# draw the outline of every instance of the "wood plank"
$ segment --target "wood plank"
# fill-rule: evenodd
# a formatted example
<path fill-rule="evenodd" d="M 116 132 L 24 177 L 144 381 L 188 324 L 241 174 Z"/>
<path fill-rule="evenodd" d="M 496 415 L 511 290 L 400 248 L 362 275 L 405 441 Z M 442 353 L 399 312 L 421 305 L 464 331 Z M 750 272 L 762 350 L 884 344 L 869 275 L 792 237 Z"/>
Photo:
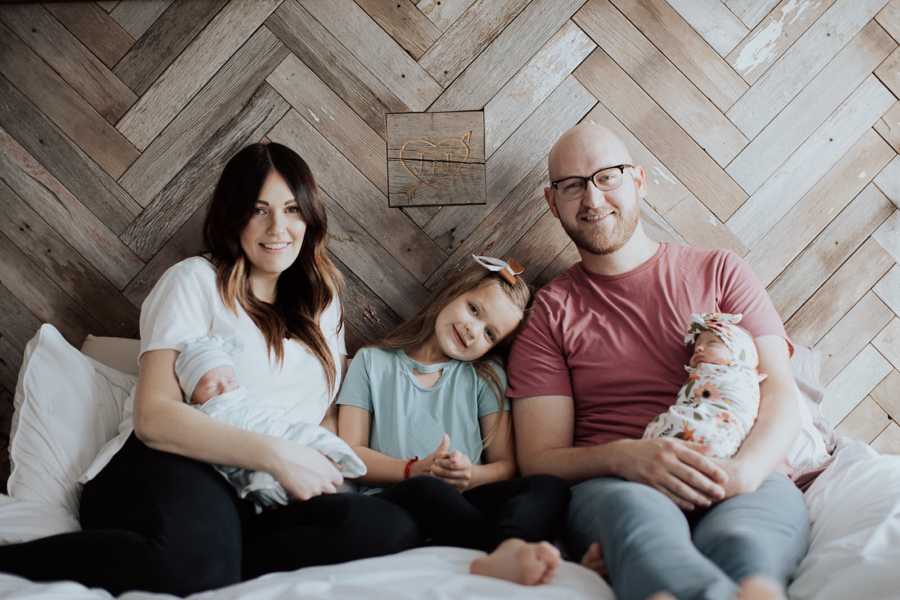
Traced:
<path fill-rule="evenodd" d="M 420 64 L 441 86 L 446 87 L 479 55 L 528 4 L 528 0 L 512 0 L 501 2 L 490 0 L 476 0 L 431 48 L 421 58 Z"/>
<path fill-rule="evenodd" d="M 724 0 L 725 5 L 749 28 L 753 28 L 778 4 L 779 0 Z"/>
<path fill-rule="evenodd" d="M 291 110 L 268 135 L 271 140 L 290 146 L 303 157 L 316 177 L 318 186 L 341 204 L 344 209 L 356 220 L 366 223 L 368 232 L 381 241 L 387 250 L 420 281 L 424 281 L 444 260 L 445 254 L 413 223 L 401 212 L 389 207 L 385 196 L 324 138 L 295 111 Z"/>
<path fill-rule="evenodd" d="M 128 1 L 119 3 L 109 14 L 115 20 L 136 39 L 140 38 L 157 20 L 173 2 L 173 0 L 142 0 L 138 2 Z"/>
<path fill-rule="evenodd" d="M 98 0 L 96 3 L 107 12 L 111 12 L 119 3 L 119 0 Z"/>
<path fill-rule="evenodd" d="M 645 145 L 638 139 L 602 104 L 598 103 L 584 119 L 588 122 L 595 123 L 607 128 L 620 138 L 628 150 L 633 164 L 643 167 L 647 178 L 648 191 L 645 200 L 650 206 L 661 213 L 667 212 L 678 204 L 691 193 Z"/>
<path fill-rule="evenodd" d="M 891 214 L 892 204 L 871 184 L 849 204 L 776 279 L 768 288 L 769 295 L 783 320 L 788 321 L 822 283 L 826 281 L 856 250 Z"/>
<path fill-rule="evenodd" d="M 476 0 L 419 0 L 416 7 L 441 30 L 446 31 L 471 5 Z"/>
<path fill-rule="evenodd" d="M 70 33 L 40 5 L 7 5 L 0 12 L 0 19 L 43 59 L 108 121 L 114 122 L 120 118 L 136 100 L 136 96 L 88 49 Z"/>
<path fill-rule="evenodd" d="M 535 55 L 484 107 L 485 154 L 490 157 L 521 124 L 564 80 L 590 53 L 597 46 L 584 32 L 572 22 L 567 22 Z"/>
<path fill-rule="evenodd" d="M 782 0 L 779 6 L 757 25 L 727 57 L 728 62 L 749 83 L 754 84 L 812 24 L 833 4 L 833 0 Z"/>
<path fill-rule="evenodd" d="M 859 440 L 867 444 L 873 441 L 889 424 L 890 420 L 886 412 L 875 403 L 870 396 L 867 396 L 847 415 L 835 429 L 836 433 Z"/>
<path fill-rule="evenodd" d="M 691 81 L 639 30 L 607 0 L 590 0 L 572 19 L 663 109 L 720 165 L 724 166 L 734 158 L 748 142 L 741 133 Z M 642 15 L 635 9 L 634 14 Z M 623 0 L 622 6 L 628 6 Z"/>
<path fill-rule="evenodd" d="M 385 140 L 374 131 L 298 58 L 290 53 L 269 76 L 266 81 L 285 98 L 299 112 L 310 117 L 310 123 L 359 169 L 363 174 L 383 192 L 387 193 L 387 164 Z"/>
<path fill-rule="evenodd" d="M 23 357 L 23 352 L 13 346 L 4 338 L 0 338 L 0 386 L 15 389 Z M 8 479 L 10 465 L 9 460 L 9 454 L 6 450 L 9 440 L 8 433 L 11 425 L 12 403 L 12 397 L 5 388 L 0 395 L 0 399 L 4 404 L 0 411 L 0 435 L 0 445 L 3 449 L 2 453 L 3 457 L 0 461 L 0 470 L 4 470 L 3 485 L 4 494 L 6 489 L 6 479 Z"/>
<path fill-rule="evenodd" d="M 868 130 L 860 139 L 816 184 L 752 249 L 746 258 L 764 285 L 771 283 L 786 266 L 868 185 L 872 178 L 894 155 L 892 150 L 874 131 Z"/>
<path fill-rule="evenodd" d="M 867 293 L 883 274 L 889 270 L 895 261 L 874 241 L 870 238 L 831 276 L 793 316 L 786 324 L 787 333 L 797 343 L 813 346 Z"/>
<path fill-rule="evenodd" d="M 417 160 L 411 154 L 405 159 L 389 159 L 388 164 L 389 185 L 388 198 L 391 207 L 439 206 L 463 206 L 482 205 L 486 204 L 485 189 L 486 170 L 484 164 L 475 164 L 424 159 Z"/>
<path fill-rule="evenodd" d="M 895 455 L 900 455 L 900 426 L 895 422 L 891 422 L 885 429 L 871 444 L 872 448 L 882 454 Z"/>
<path fill-rule="evenodd" d="M 886 251 L 892 255 L 895 261 L 900 262 L 900 210 L 895 210 L 891 216 L 873 233 L 873 237 Z"/>
<path fill-rule="evenodd" d="M 40 320 L 34 315 L 28 307 L 24 304 L 8 289 L 4 285 L 0 285 L 0 328 L 3 332 L 2 338 L 20 353 L 23 352 L 28 342 L 35 335 L 41 324 Z"/>
<path fill-rule="evenodd" d="M 351 356 L 361 347 L 373 344 L 384 337 L 387 333 L 401 323 L 401 318 L 382 300 L 348 267 L 335 256 L 331 256 L 334 262 L 343 275 L 345 284 L 341 298 L 346 326 L 346 343 L 348 351 Z"/>
<path fill-rule="evenodd" d="M 711 0 L 699 2 L 695 0 L 667 0 L 673 9 L 678 12 L 685 21 L 698 32 L 719 55 L 724 56 L 737 46 L 748 33 L 748 29 L 720 0 Z"/>
<path fill-rule="evenodd" d="M 472 254 L 487 254 L 493 256 L 502 256 L 507 254 L 510 249 L 522 236 L 548 209 L 543 192 L 548 180 L 546 161 L 539 161 L 508 195 L 488 214 L 482 219 L 478 220 L 475 229 L 467 236 L 461 239 L 460 243 L 440 268 L 433 273 L 426 282 L 426 287 L 434 289 L 443 284 L 450 273 L 469 261 Z"/>
<path fill-rule="evenodd" d="M 519 240 L 510 250 L 508 255 L 517 259 L 526 269 L 523 278 L 530 283 L 534 282 L 559 254 L 568 248 L 570 257 L 573 251 L 577 254 L 570 239 L 563 229 L 556 217 L 548 210 Z"/>
<path fill-rule="evenodd" d="M 791 47 L 747 92 L 726 114 L 749 138 L 755 137 L 791 100 L 875 15 L 888 0 L 837 0 Z"/>
<path fill-rule="evenodd" d="M 878 385 L 872 392 L 871 396 L 874 402 L 891 416 L 894 421 L 900 421 L 900 371 L 892 370 Z"/>
<path fill-rule="evenodd" d="M 279 4 L 280 0 L 234 0 L 219 12 L 207 26 L 153 84 L 118 123 L 117 128 L 143 152 L 150 144 L 229 59 L 250 37 Z"/>
<path fill-rule="evenodd" d="M 687 241 L 665 218 L 649 205 L 643 204 L 640 210 L 642 226 L 650 239 L 657 241 L 688 245 Z"/>
<path fill-rule="evenodd" d="M 881 356 L 871 345 L 867 345 L 853 360 L 825 389 L 825 396 L 821 404 L 823 416 L 833 426 L 841 422 L 892 370 L 890 363 Z"/>
<path fill-rule="evenodd" d="M 128 52 L 135 39 L 117 23 L 114 18 L 96 4 L 89 2 L 79 2 L 77 3 L 46 3 L 44 7 L 102 61 L 107 67 L 112 68 Z"/>
<path fill-rule="evenodd" d="M 693 194 L 688 194 L 676 205 L 661 214 L 690 245 L 705 248 L 727 248 L 742 256 L 747 253 L 747 249 L 735 235 L 702 203 Z"/>
<path fill-rule="evenodd" d="M 367 230 L 367 228 L 354 219 L 333 199 L 327 194 L 322 193 L 322 200 L 326 207 L 329 220 L 329 250 L 364 281 L 369 288 L 390 306 L 392 310 L 405 319 L 413 318 L 430 294 L 427 289 L 397 262 L 393 255 L 386 251 Z"/>
<path fill-rule="evenodd" d="M 900 0 L 891 0 L 878 14 L 876 17 L 877 22 L 896 40 L 900 40 Z"/>
<path fill-rule="evenodd" d="M 0 127 L 0 178 L 70 244 L 119 289 L 124 288 L 131 279 L 143 266 L 141 260 L 111 231 L 67 189 L 4 130 Z"/>
<path fill-rule="evenodd" d="M 134 278 L 124 290 L 124 294 L 134 306 L 140 307 L 147 295 L 151 292 L 153 287 L 167 269 L 184 258 L 200 255 L 204 251 L 203 234 L 203 226 L 208 207 L 208 195 L 202 206 L 193 212 L 189 218 L 147 264 L 145 268 Z"/>
<path fill-rule="evenodd" d="M 87 313 L 93 316 L 97 323 L 103 323 L 105 330 L 113 335 L 129 337 L 137 333 L 138 311 L 130 305 L 116 288 L 85 260 L 24 201 L 15 194 L 4 182 L 0 181 L 0 205 L 4 206 L 5 219 L 0 219 L 0 231 L 13 243 L 22 248 L 27 248 L 33 264 L 56 283 Z"/>
<path fill-rule="evenodd" d="M 431 111 L 470 110 L 481 110 L 489 101 L 530 59 L 538 48 L 542 47 L 578 9 L 584 0 L 534 0 L 515 18 L 440 96 L 427 110 Z"/>
<path fill-rule="evenodd" d="M 726 170 L 748 193 L 754 193 L 788 158 L 869 75 L 897 45 L 878 25 L 873 22 L 866 26 L 788 105 L 728 166 Z M 834 81 L 841 81 L 843 85 L 835 86 Z"/>
<path fill-rule="evenodd" d="M 419 60 L 422 56 L 440 37 L 442 32 L 411 2 L 385 2 L 381 0 L 356 0 L 360 7 L 415 59 Z"/>
<path fill-rule="evenodd" d="M 896 95 L 900 92 L 900 48 L 878 67 L 874 74 Z"/>
<path fill-rule="evenodd" d="M 106 335 L 106 328 L 90 316 L 47 275 L 32 262 L 30 257 L 26 256 L 17 245 L 2 233 L 0 233 L 0 284 L 9 290 L 22 304 L 26 305 L 39 321 L 53 324 L 71 344 L 80 347 L 81 343 L 88 333 Z"/>
<path fill-rule="evenodd" d="M 120 233 L 140 211 L 139 205 L 120 188 L 117 183 L 76 146 L 72 143 L 4 77 L 0 76 L 0 125 L 25 148 L 53 175 L 78 198 L 116 234 Z"/>
<path fill-rule="evenodd" d="M 746 194 L 705 151 L 617 65 L 602 49 L 598 48 L 575 70 L 575 76 L 590 91 L 681 180 L 683 184 L 721 220 L 727 219 L 746 199 Z"/>
<path fill-rule="evenodd" d="M 868 292 L 819 342 L 815 347 L 823 353 L 823 361 L 821 375 L 823 384 L 829 384 L 869 342 L 878 349 L 877 336 L 893 318 L 893 312 L 877 298 L 874 293 Z"/>
<path fill-rule="evenodd" d="M 875 183 L 884 194 L 893 202 L 896 207 L 900 208 L 900 157 L 895 156 L 893 160 L 879 172 L 875 179 Z"/>
<path fill-rule="evenodd" d="M 261 27 L 229 60 L 147 148 L 118 182 L 141 204 L 147 207 L 156 195 L 191 158 L 199 147 L 226 122 L 239 112 L 267 76 L 289 54 L 287 49 L 266 27 Z"/>
<path fill-rule="evenodd" d="M 389 112 L 406 112 L 412 110 L 392 92 L 331 34 L 297 3 L 292 1 L 283 3 L 266 22 L 266 26 L 296 54 L 298 58 L 340 97 L 380 136 L 385 137 L 385 115 Z"/>
<path fill-rule="evenodd" d="M 885 276 L 875 285 L 874 290 L 877 295 L 890 307 L 896 315 L 900 316 L 900 264 L 895 264 Z"/>
<path fill-rule="evenodd" d="M 479 111 L 435 113 L 408 113 L 387 115 L 387 127 L 388 131 L 387 146 L 388 158 L 398 160 L 404 157 L 404 148 L 410 140 L 421 137 L 435 140 L 452 139 L 456 142 L 462 134 L 469 134 L 466 143 L 467 148 L 462 149 L 456 148 L 456 144 L 438 152 L 435 156 L 448 161 L 480 164 L 485 161 L 485 146 L 483 113 Z"/>
<path fill-rule="evenodd" d="M 896 151 L 900 152 L 900 102 L 898 102 L 888 111 L 882 117 L 876 124 L 874 128 Z"/>
<path fill-rule="evenodd" d="M 226 0 L 193 0 L 189 2 L 174 2 L 166 10 L 138 40 L 114 69 L 114 73 L 133 90 L 138 94 L 146 92 L 149 88 L 171 63 L 206 26 L 225 4 Z"/>
<path fill-rule="evenodd" d="M 894 316 L 889 324 L 885 327 L 873 341 L 872 345 L 892 364 L 895 369 L 900 370 L 900 318 Z M 892 311 L 885 307 L 889 315 L 893 315 Z"/>
<path fill-rule="evenodd" d="M 327 3 L 314 0 L 296 0 L 314 17 L 380 80 L 403 102 L 415 111 L 425 110 L 443 90 L 420 65 L 416 62 L 383 30 L 377 26 L 353 0 L 333 0 Z"/>
<path fill-rule="evenodd" d="M 227 161 L 245 145 L 256 142 L 280 120 L 290 107 L 268 84 L 263 84 L 239 109 L 233 118 L 220 124 L 199 147 L 192 150 L 193 154 L 185 165 L 178 173 L 161 191 L 123 234 L 121 239 L 140 256 L 147 260 L 154 256 L 159 250 L 187 219 L 212 196 L 217 181 Z M 247 74 L 252 75 L 252 69 Z"/>
<path fill-rule="evenodd" d="M 43 113 L 61 129 L 71 140 L 77 144 L 112 177 L 119 177 L 138 156 L 138 150 L 100 115 L 45 62 L 4 25 L 0 22 L 0 71 Z M 97 11 L 104 12 L 98 7 L 94 7 Z"/>
<path fill-rule="evenodd" d="M 893 96 L 874 76 L 869 76 L 865 82 L 782 164 L 771 178 L 740 207 L 728 221 L 728 225 L 745 245 L 752 247 L 788 213 L 791 209 L 841 158 L 895 101 Z"/>
<path fill-rule="evenodd" d="M 720 110 L 724 112 L 733 105 L 748 88 L 747 84 L 716 51 L 709 46 L 697 31 L 693 28 L 664 0 L 612 0 L 615 5 L 654 46 L 682 73 Z M 722 13 L 730 13 L 721 3 L 709 3 L 718 6 Z M 659 96 L 649 89 L 644 87 L 659 102 Z M 708 11 L 704 8 L 703 13 L 713 14 L 716 10 Z M 732 14 L 735 23 L 739 23 Z M 620 63 L 628 71 L 628 67 Z M 724 27 L 719 28 L 724 32 Z"/>
<path fill-rule="evenodd" d="M 538 162 L 545 161 L 550 149 L 560 135 L 580 121 L 597 101 L 580 83 L 570 76 L 540 105 L 508 140 L 494 154 L 487 162 L 487 197 L 485 206 L 446 207 L 426 226 L 425 231 L 441 247 L 451 252 L 474 230 L 480 220 L 490 213 Z"/>
<path fill-rule="evenodd" d="M 424 228 L 427 224 L 441 209 L 441 207 L 431 206 L 425 206 L 421 207 L 402 207 L 401 210 L 415 222 L 419 227 Z"/>

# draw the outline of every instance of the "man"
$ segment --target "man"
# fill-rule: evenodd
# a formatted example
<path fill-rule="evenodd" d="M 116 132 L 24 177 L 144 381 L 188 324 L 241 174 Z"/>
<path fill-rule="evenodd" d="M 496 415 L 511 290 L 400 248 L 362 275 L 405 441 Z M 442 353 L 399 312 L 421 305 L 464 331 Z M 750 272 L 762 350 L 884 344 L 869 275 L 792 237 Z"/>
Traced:
<path fill-rule="evenodd" d="M 551 184 L 544 192 L 551 211 L 577 246 L 582 260 L 539 291 L 529 320 L 513 346 L 508 367 L 519 463 L 523 474 L 550 473 L 573 481 L 567 540 L 572 555 L 597 560 L 601 554 L 618 599 L 643 599 L 663 589 L 684 598 L 732 598 L 739 582 L 751 577 L 751 585 L 770 582 L 776 595 L 807 549 L 810 524 L 802 495 L 785 475 L 775 471 L 800 428 L 798 398 L 789 363 L 791 348 L 782 323 L 767 295 L 745 262 L 733 253 L 657 243 L 646 236 L 640 222 L 640 204 L 647 192 L 645 169 L 635 165 L 622 141 L 603 127 L 585 123 L 563 134 L 548 156 Z M 683 367 L 691 352 L 682 342 L 690 314 L 708 312 L 743 313 L 742 326 L 752 334 L 759 351 L 760 371 L 765 373 L 757 421 L 734 458 L 720 460 L 705 455 L 703 445 L 677 439 L 641 439 L 646 424 L 673 404 L 686 375 Z"/>

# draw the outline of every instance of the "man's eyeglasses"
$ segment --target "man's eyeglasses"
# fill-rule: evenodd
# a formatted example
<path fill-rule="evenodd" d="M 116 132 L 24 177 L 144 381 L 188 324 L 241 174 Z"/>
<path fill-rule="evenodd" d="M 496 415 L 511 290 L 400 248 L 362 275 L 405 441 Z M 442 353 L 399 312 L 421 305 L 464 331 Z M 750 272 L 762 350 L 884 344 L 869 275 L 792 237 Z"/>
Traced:
<path fill-rule="evenodd" d="M 581 198 L 585 192 L 589 181 L 593 182 L 596 188 L 601 191 L 609 191 L 617 189 L 622 183 L 624 176 L 624 169 L 634 167 L 629 164 L 622 164 L 609 167 L 605 167 L 586 177 L 580 176 L 572 176 L 550 182 L 552 188 L 556 189 L 560 196 L 564 199 L 573 199 Z"/>

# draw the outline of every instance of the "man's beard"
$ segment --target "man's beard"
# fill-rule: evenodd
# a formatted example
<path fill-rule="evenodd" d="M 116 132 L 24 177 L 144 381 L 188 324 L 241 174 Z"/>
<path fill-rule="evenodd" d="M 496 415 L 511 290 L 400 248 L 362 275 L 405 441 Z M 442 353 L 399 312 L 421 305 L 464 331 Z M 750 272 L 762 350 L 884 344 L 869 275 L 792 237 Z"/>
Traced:
<path fill-rule="evenodd" d="M 589 230 L 578 228 L 579 221 L 573 226 L 560 220 L 564 229 L 575 245 L 580 249 L 595 255 L 607 255 L 615 252 L 622 248 L 632 236 L 637 226 L 639 218 L 637 210 L 625 215 L 618 212 L 612 216 L 616 221 L 609 235 L 605 233 L 602 227 L 591 226 Z"/>

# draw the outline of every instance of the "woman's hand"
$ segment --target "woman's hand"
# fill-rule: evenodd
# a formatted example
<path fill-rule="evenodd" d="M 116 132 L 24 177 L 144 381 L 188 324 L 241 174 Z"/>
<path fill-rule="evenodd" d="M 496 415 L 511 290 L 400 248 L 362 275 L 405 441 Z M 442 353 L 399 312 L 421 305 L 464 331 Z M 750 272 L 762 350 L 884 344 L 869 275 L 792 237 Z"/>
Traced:
<path fill-rule="evenodd" d="M 269 473 L 283 486 L 290 497 L 300 500 L 307 500 L 321 494 L 336 494 L 337 488 L 343 481 L 343 477 L 333 463 L 317 450 L 279 438 L 272 438 L 275 465 Z"/>
<path fill-rule="evenodd" d="M 473 466 L 468 456 L 458 451 L 453 451 L 452 453 L 446 454 L 437 458 L 431 470 L 433 475 L 446 481 L 462 492 L 469 488 L 472 482 L 472 474 Z"/>

